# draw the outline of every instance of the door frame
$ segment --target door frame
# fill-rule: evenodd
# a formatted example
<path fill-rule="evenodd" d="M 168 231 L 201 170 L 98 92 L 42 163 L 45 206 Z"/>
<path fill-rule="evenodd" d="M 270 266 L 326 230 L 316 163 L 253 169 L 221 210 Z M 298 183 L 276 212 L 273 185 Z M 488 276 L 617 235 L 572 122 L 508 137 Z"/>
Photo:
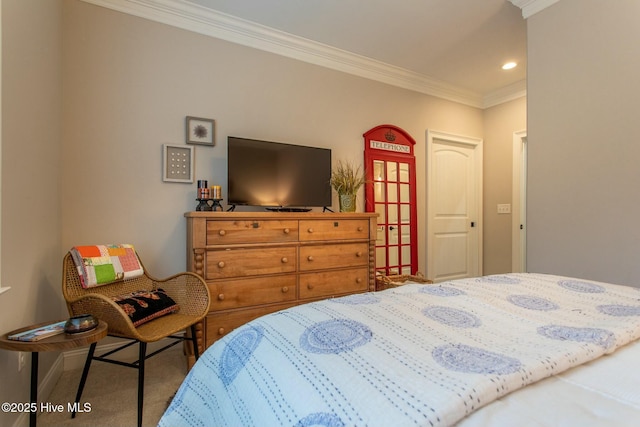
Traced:
<path fill-rule="evenodd" d="M 433 262 L 433 257 L 430 256 L 434 246 L 433 219 L 435 212 L 435 203 L 432 186 L 434 181 L 432 164 L 434 139 L 472 147 L 475 151 L 475 159 L 476 179 L 475 179 L 477 198 L 476 206 L 477 230 L 477 257 L 478 275 L 482 275 L 483 269 L 483 140 L 479 138 L 468 137 L 437 131 L 427 129 L 426 134 L 426 185 L 427 196 L 426 201 L 427 228 L 426 233 L 427 243 L 426 255 L 427 277 L 431 277 L 431 273 L 434 269 Z"/>
<path fill-rule="evenodd" d="M 526 239 L 527 229 L 526 218 L 527 172 L 527 131 L 524 130 L 513 133 L 513 160 L 512 167 L 513 171 L 512 182 L 512 272 L 527 272 L 526 259 Z"/>

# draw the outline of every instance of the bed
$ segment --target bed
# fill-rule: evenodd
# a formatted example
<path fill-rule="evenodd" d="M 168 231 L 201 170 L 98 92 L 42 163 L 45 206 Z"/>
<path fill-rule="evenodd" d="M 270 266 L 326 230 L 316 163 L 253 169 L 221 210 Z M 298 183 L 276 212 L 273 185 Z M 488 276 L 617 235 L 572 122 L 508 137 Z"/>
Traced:
<path fill-rule="evenodd" d="M 158 424 L 162 426 L 451 426 L 472 426 L 635 425 L 640 416 L 640 375 L 636 373 L 640 352 L 640 288 L 549 275 L 524 273 L 488 276 L 429 285 L 409 284 L 379 292 L 353 295 L 306 304 L 258 318 L 231 333 L 210 347 L 193 367 Z"/>

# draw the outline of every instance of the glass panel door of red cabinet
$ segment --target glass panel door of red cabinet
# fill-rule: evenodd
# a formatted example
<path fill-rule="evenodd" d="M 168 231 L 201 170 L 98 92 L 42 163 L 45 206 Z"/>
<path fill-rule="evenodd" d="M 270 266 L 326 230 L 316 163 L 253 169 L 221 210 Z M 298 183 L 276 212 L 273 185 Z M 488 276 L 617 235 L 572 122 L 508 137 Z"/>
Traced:
<path fill-rule="evenodd" d="M 414 140 L 401 129 L 391 125 L 385 125 L 374 128 L 365 134 L 365 165 L 367 182 L 365 186 L 365 211 L 378 213 L 376 247 L 376 271 L 384 275 L 413 274 L 417 273 L 417 223 L 415 161 L 413 153 Z"/>

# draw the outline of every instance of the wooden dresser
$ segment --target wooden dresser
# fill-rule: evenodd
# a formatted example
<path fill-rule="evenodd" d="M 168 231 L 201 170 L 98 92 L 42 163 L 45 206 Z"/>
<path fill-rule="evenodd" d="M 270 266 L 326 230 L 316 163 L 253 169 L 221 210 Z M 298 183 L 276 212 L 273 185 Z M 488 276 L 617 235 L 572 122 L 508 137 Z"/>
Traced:
<path fill-rule="evenodd" d="M 198 330 L 200 349 L 204 349 L 235 328 L 262 315 L 304 303 L 331 297 L 375 290 L 375 257 L 376 213 L 202 212 L 189 212 L 185 214 L 187 221 L 187 269 L 202 276 L 208 283 L 212 300 L 209 314 Z"/>

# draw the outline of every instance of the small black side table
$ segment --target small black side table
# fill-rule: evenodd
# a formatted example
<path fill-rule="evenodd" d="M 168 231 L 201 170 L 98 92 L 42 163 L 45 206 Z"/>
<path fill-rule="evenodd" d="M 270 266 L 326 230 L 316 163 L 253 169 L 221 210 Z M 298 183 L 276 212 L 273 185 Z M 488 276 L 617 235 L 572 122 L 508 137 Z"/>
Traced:
<path fill-rule="evenodd" d="M 54 323 L 50 321 L 25 327 L 12 331 L 0 336 L 0 348 L 8 350 L 27 352 L 31 352 L 31 373 L 30 396 L 30 403 L 37 406 L 38 402 L 37 398 L 38 376 L 38 356 L 40 351 L 61 351 L 76 348 L 94 343 L 104 338 L 107 334 L 107 324 L 101 320 L 95 329 L 77 334 L 60 334 L 37 341 L 27 342 L 12 340 L 6 338 L 10 335 Z M 29 427 L 36 427 L 37 415 L 37 411 L 30 411 Z"/>

